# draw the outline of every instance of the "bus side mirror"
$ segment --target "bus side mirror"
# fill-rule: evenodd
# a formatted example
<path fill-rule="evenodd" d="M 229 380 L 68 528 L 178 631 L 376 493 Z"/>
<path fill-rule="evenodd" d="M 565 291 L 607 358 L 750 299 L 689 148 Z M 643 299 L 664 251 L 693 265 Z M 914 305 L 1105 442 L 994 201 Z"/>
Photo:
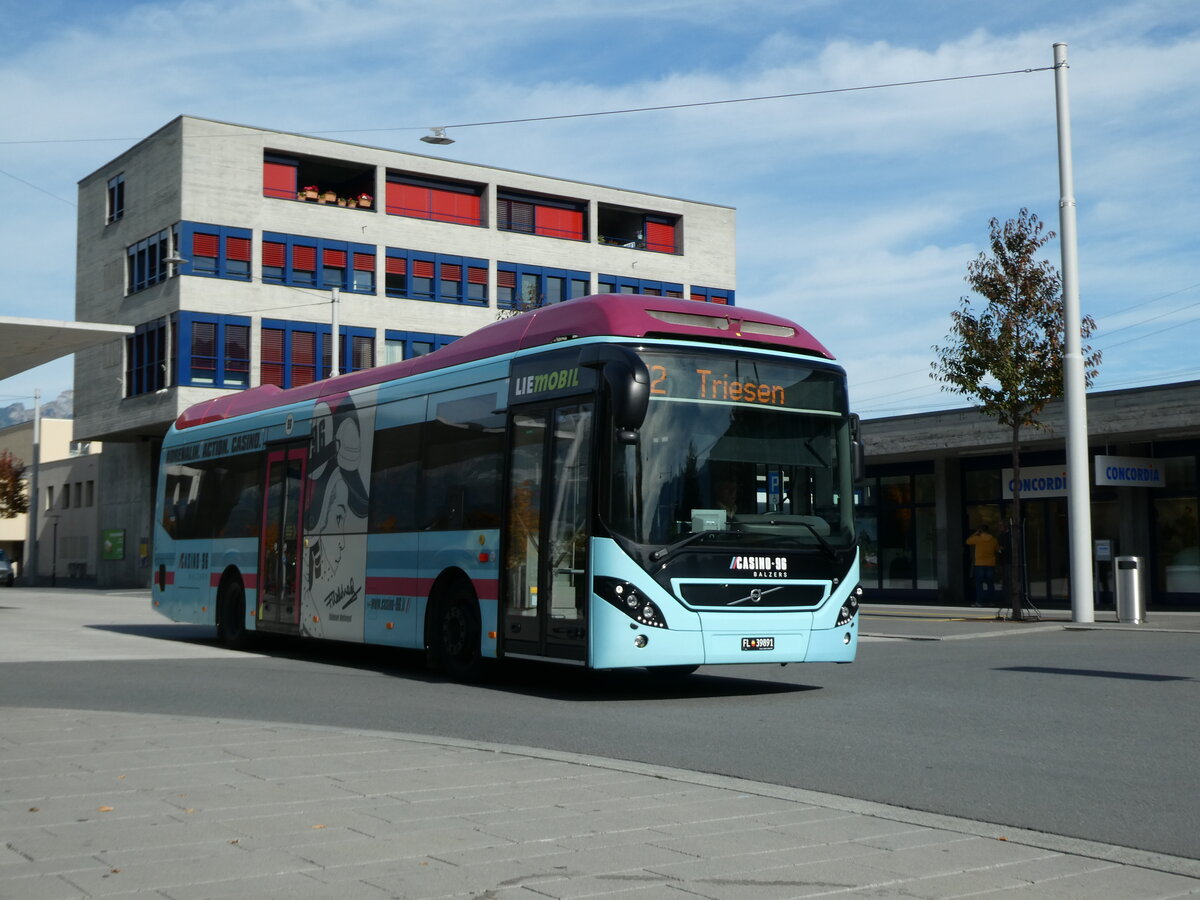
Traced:
<path fill-rule="evenodd" d="M 858 414 L 850 414 L 851 447 L 853 471 L 853 478 L 856 483 L 865 480 L 865 447 L 861 437 L 861 421 Z"/>
<path fill-rule="evenodd" d="M 648 369 L 637 354 L 625 347 L 609 344 L 589 344 L 581 350 L 580 365 L 600 371 L 608 388 L 614 424 L 618 439 L 624 443 L 636 443 L 638 430 L 644 422 L 648 406 L 650 386 Z"/>

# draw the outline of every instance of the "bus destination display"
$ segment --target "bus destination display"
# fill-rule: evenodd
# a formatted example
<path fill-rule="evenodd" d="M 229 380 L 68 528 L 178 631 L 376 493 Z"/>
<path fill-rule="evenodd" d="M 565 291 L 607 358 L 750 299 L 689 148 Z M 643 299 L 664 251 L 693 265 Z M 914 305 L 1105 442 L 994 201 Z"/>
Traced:
<path fill-rule="evenodd" d="M 838 381 L 833 372 L 796 365 L 781 365 L 766 361 L 721 354 L 699 357 L 642 352 L 642 357 L 649 370 L 651 397 L 674 400 L 692 400 L 794 409 L 837 410 Z"/>

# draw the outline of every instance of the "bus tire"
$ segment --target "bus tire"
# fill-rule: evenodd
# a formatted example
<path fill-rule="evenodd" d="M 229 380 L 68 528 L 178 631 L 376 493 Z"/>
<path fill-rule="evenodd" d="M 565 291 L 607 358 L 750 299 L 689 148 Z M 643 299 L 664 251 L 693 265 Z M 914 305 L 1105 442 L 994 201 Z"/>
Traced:
<path fill-rule="evenodd" d="M 453 680 L 463 682 L 477 682 L 485 675 L 485 662 L 481 654 L 481 620 L 478 601 L 472 588 L 462 581 L 457 581 L 448 588 L 439 606 L 439 612 L 433 637 L 434 650 L 443 670 Z"/>
<path fill-rule="evenodd" d="M 221 587 L 218 600 L 217 627 L 218 641 L 231 649 L 246 649 L 251 643 L 251 633 L 245 628 L 245 614 L 246 604 L 244 587 L 240 579 L 235 577 L 228 580 Z"/>

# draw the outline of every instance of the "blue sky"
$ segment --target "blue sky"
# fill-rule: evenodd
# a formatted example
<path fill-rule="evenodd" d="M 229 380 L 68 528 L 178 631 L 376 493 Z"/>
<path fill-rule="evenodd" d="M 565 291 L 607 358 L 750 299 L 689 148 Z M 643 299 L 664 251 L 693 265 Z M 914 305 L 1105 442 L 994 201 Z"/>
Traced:
<path fill-rule="evenodd" d="M 1092 343 L 1105 353 L 1096 391 L 1200 378 L 1200 5 L 1167 0 L 1140 2 L 1012 2 L 795 0 L 610 0 L 606 2 L 479 0 L 342 2 L 338 0 L 171 0 L 149 3 L 0 0 L 7 41 L 0 69 L 5 124 L 0 129 L 0 260 L 6 273 L 0 315 L 74 319 L 75 184 L 114 156 L 181 113 L 736 206 L 739 304 L 789 316 L 805 325 L 838 356 L 850 375 L 852 406 L 868 418 L 964 405 L 928 378 L 933 344 L 944 343 L 968 262 L 985 246 L 989 218 L 1007 219 L 1026 206 L 1057 232 L 1059 203 L 1054 80 L 1051 66 L 1053 42 L 1068 43 L 1082 306 L 1100 325 Z M 453 129 L 456 144 L 435 149 L 417 140 L 431 126 L 817 91 L 1014 70 L 1020 74 L 905 87 L 562 121 Z M 0 383 L 0 405 L 73 387 L 65 359 Z M 1059 266 L 1056 241 L 1045 252 Z"/>

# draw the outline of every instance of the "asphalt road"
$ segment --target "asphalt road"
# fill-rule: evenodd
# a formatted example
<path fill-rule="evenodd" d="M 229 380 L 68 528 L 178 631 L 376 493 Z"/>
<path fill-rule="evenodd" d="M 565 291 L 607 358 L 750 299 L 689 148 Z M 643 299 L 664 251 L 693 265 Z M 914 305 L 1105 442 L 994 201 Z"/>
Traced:
<path fill-rule="evenodd" d="M 64 613 L 63 625 L 24 640 L 21 609 L 0 596 L 0 661 L 0 679 L 0 705 L 107 709 L 390 730 L 556 749 L 718 773 L 1198 859 L 1200 854 L 1200 634 L 1151 631 L 1072 631 L 1055 624 L 863 621 L 867 633 L 907 633 L 907 637 L 863 641 L 857 663 L 849 666 L 703 668 L 688 679 L 666 683 L 645 671 L 602 673 L 526 664 L 507 667 L 487 686 L 461 686 L 426 671 L 416 655 L 361 647 L 271 642 L 255 654 L 233 654 L 214 647 L 211 630 L 156 621 L 144 614 L 145 600 L 93 595 L 107 613 L 79 632 L 78 647 L 64 634 L 77 615 Z M 139 648 L 126 654 L 101 650 L 115 644 Z"/>

